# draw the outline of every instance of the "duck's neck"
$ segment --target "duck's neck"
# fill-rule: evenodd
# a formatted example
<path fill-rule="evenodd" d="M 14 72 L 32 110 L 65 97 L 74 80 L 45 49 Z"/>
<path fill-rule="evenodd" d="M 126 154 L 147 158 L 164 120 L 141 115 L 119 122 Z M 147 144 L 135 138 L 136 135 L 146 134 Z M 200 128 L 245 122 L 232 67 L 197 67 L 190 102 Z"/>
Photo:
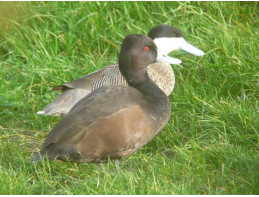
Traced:
<path fill-rule="evenodd" d="M 142 79 L 142 80 L 135 82 L 137 81 L 127 81 L 129 85 L 130 86 L 134 87 L 146 96 L 152 99 L 160 101 L 158 100 L 162 99 L 167 98 L 166 94 L 158 87 L 148 75 L 146 71 Z"/>
<path fill-rule="evenodd" d="M 129 86 L 130 86 L 138 90 L 146 96 L 150 98 L 155 101 L 155 100 L 159 101 L 164 99 L 168 99 L 166 95 L 154 82 L 149 76 L 147 72 L 147 70 L 145 66 L 138 66 L 141 65 L 141 61 L 136 58 L 132 57 L 131 54 L 127 54 L 121 53 L 119 59 L 119 67 L 120 71 L 125 78 Z"/>

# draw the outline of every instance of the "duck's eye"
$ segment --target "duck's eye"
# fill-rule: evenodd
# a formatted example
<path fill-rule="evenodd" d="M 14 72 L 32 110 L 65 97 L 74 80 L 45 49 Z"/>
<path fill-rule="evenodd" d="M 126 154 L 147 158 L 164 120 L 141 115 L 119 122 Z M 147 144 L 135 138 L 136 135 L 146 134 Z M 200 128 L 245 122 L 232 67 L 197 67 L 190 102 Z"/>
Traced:
<path fill-rule="evenodd" d="M 147 47 L 144 47 L 144 51 L 146 52 L 149 51 L 149 47 L 145 46 Z"/>

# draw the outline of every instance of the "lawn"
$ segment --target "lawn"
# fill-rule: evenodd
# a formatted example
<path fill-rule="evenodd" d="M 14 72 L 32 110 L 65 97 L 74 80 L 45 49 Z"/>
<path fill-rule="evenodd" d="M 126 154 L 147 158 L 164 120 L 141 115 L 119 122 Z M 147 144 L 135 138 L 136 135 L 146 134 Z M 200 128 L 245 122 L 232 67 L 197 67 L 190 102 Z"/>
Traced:
<path fill-rule="evenodd" d="M 0 173 L 0 194 L 259 194 L 259 116 L 258 112 L 259 84 L 259 21 L 259 2 L 0 2 Z M 170 54 L 183 61 L 183 68 L 173 65 L 176 77 L 175 91 L 170 95 L 172 109 L 170 119 L 167 125 L 152 141 L 135 153 L 122 161 L 120 170 L 112 160 L 102 167 L 95 164 L 78 164 L 70 162 L 44 162 L 37 165 L 29 163 L 32 153 L 39 150 L 47 135 L 61 118 L 40 116 L 35 114 L 59 94 L 48 91 L 54 86 L 80 77 L 117 61 L 121 42 L 126 35 L 134 33 L 146 34 L 150 29 L 159 24 L 170 24 L 181 29 L 186 39 L 206 53 L 205 57 L 196 57 L 181 51 Z"/>

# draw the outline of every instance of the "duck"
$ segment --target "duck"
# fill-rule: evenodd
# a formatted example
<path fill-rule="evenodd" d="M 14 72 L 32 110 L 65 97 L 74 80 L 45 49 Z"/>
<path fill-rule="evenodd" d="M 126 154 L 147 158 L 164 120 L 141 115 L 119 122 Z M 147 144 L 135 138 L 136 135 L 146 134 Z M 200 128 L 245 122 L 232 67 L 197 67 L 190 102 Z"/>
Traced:
<path fill-rule="evenodd" d="M 58 96 L 49 104 L 36 114 L 43 115 L 58 116 L 62 116 L 66 115 L 77 102 L 81 99 L 87 95 L 92 91 L 103 86 L 114 85 L 121 85 L 128 86 L 127 82 L 124 77 L 120 72 L 118 63 L 116 63 L 105 67 L 97 71 L 70 82 L 54 87 L 51 91 L 61 91 L 62 93 Z M 190 53 L 196 56 L 203 56 L 205 53 L 199 49 L 190 44 L 185 40 L 181 31 L 177 28 L 170 25 L 163 24 L 154 27 L 148 32 L 148 36 L 153 40 L 158 48 L 158 53 L 166 55 L 175 50 L 182 50 Z M 166 62 L 157 62 L 153 63 L 149 66 L 147 71 L 152 80 L 157 84 L 159 88 L 163 90 L 168 97 L 172 92 L 175 85 L 175 76 L 172 68 L 170 64 L 182 64 L 181 60 L 174 58 L 170 58 L 170 63 Z"/>
<path fill-rule="evenodd" d="M 127 82 L 128 86 L 116 85 L 103 86 L 93 91 L 76 103 L 69 112 L 53 129 L 47 137 L 40 152 L 35 155 L 31 162 L 40 162 L 43 160 L 67 160 L 78 163 L 100 163 L 107 162 L 109 159 L 118 161 L 132 154 L 153 139 L 164 127 L 168 121 L 170 115 L 171 107 L 170 102 L 167 96 L 156 84 L 149 76 L 146 68 L 156 61 L 167 61 L 171 58 L 164 55 L 160 56 L 156 45 L 152 39 L 147 36 L 138 34 L 133 34 L 125 37 L 122 43 L 118 62 L 120 72 Z"/>

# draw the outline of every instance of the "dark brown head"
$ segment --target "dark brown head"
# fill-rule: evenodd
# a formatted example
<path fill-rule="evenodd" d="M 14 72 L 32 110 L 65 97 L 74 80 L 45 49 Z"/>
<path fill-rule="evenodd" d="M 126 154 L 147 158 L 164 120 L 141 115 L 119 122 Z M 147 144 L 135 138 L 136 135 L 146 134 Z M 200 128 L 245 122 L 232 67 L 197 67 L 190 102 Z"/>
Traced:
<path fill-rule="evenodd" d="M 129 84 L 134 83 L 138 83 L 138 82 L 143 80 L 145 76 L 146 72 L 146 69 L 147 65 L 151 64 L 156 61 L 157 55 L 157 48 L 154 42 L 149 37 L 142 35 L 137 34 L 133 34 L 128 36 L 123 40 L 119 57 L 119 67 L 121 72 L 126 79 Z"/>

